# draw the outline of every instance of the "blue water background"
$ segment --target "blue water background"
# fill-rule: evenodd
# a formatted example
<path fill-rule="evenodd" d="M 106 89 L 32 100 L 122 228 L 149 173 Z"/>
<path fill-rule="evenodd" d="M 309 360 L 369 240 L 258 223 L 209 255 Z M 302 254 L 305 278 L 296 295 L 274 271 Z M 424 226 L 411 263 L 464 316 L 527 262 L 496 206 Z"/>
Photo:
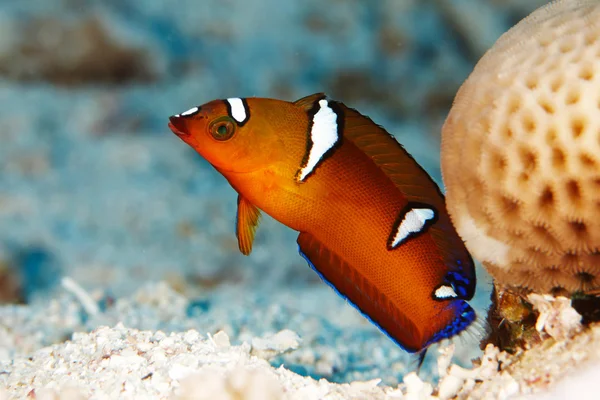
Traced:
<path fill-rule="evenodd" d="M 252 256 L 239 254 L 234 234 L 236 195 L 223 178 L 166 128 L 167 117 L 216 98 L 255 96 L 292 100 L 320 90 L 364 113 L 388 129 L 441 184 L 439 164 L 440 129 L 456 91 L 483 52 L 505 30 L 544 1 L 442 0 L 329 1 L 231 0 L 109 0 L 105 1 L 51 0 L 36 2 L 3 0 L 0 7 L 0 260 L 19 276 L 26 303 L 43 302 L 57 290 L 61 276 L 70 276 L 88 290 L 100 289 L 115 297 L 126 296 L 151 281 L 165 280 L 190 298 L 189 314 L 201 332 L 222 324 L 234 334 L 233 340 L 286 328 L 294 329 L 305 339 L 304 347 L 335 358 L 336 368 L 323 374 L 302 359 L 286 362 L 297 372 L 340 381 L 400 376 L 407 364 L 403 354 L 393 343 L 360 317 L 317 278 L 296 251 L 296 233 L 266 217 L 259 228 Z M 489 294 L 489 278 L 481 271 L 481 286 L 474 303 L 482 317 Z"/>

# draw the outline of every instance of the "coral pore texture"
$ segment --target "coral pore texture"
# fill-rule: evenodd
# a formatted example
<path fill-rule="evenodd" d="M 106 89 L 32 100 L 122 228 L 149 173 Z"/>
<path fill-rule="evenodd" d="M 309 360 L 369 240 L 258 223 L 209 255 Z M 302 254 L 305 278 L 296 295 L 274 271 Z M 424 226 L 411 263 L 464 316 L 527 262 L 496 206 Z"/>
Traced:
<path fill-rule="evenodd" d="M 575 292 L 592 293 L 600 288 L 600 226 L 597 222 L 600 215 L 600 78 L 600 1 L 556 1 L 537 10 L 502 36 L 482 58 L 459 91 L 443 128 L 442 151 L 442 171 L 447 190 L 447 205 L 454 223 L 471 253 L 482 262 L 501 286 L 524 288 L 542 293 L 569 294 Z"/>

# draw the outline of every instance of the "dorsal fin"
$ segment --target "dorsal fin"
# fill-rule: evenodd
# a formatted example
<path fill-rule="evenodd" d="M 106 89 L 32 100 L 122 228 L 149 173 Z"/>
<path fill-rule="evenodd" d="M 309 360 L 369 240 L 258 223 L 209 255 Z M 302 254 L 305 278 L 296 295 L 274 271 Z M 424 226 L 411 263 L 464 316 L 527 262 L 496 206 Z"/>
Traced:
<path fill-rule="evenodd" d="M 295 101 L 293 104 L 304 109 L 307 112 L 312 109 L 317 102 L 322 99 L 325 99 L 326 97 L 325 93 L 315 93 L 304 97 Z"/>
<path fill-rule="evenodd" d="M 390 133 L 367 117 L 341 103 L 337 103 L 344 115 L 344 126 L 343 133 L 344 139 L 349 140 L 373 160 L 376 165 L 385 173 L 401 192 L 408 202 L 429 204 L 439 211 L 439 219 L 429 230 L 447 266 L 452 270 L 459 271 L 468 277 L 468 281 L 465 286 L 465 294 L 461 293 L 461 298 L 470 299 L 474 293 L 475 287 L 475 274 L 473 261 L 460 238 L 452 225 L 446 210 L 444 196 L 435 182 L 429 175 Z"/>
<path fill-rule="evenodd" d="M 351 141 L 373 160 L 378 167 L 382 169 L 407 198 L 409 201 L 431 203 L 434 198 L 436 202 L 432 205 L 437 206 L 444 204 L 444 197 L 437 185 L 429 175 L 404 148 L 397 140 L 382 127 L 378 125 L 368 117 L 361 114 L 356 110 L 338 103 L 344 114 L 344 137 Z"/>

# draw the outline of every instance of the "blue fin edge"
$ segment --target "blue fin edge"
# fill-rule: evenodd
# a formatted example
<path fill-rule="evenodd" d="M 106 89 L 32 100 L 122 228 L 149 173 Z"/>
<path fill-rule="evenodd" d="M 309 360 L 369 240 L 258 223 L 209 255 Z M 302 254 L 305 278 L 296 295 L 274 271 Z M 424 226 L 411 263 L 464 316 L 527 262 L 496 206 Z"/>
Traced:
<path fill-rule="evenodd" d="M 307 263 L 312 270 L 316 272 L 319 277 L 323 281 L 334 290 L 336 294 L 342 298 L 360 313 L 365 318 L 374 325 L 393 342 L 408 353 L 419 353 L 418 368 L 419 369 L 424 359 L 427 347 L 441 340 L 451 338 L 468 327 L 476 318 L 475 311 L 463 300 L 458 301 L 460 309 L 460 315 L 456 318 L 447 326 L 434 335 L 423 349 L 419 350 L 406 347 L 393 337 L 375 321 L 371 317 L 365 313 L 354 303 L 344 295 L 329 281 L 325 277 L 314 265 L 310 259 L 305 255 L 298 244 L 298 252 Z"/>
<path fill-rule="evenodd" d="M 406 351 L 410 353 L 415 353 L 415 349 L 410 349 L 405 347 L 385 331 L 378 323 L 371 319 L 371 317 L 365 313 L 354 303 L 339 291 L 331 282 L 327 280 L 321 272 L 317 269 L 309 258 L 302 251 L 298 244 L 298 249 L 299 253 L 304 259 L 308 264 L 313 271 L 315 271 L 322 281 L 323 281 L 334 290 L 336 294 L 342 298 L 349 304 L 354 308 L 361 314 L 370 322 L 374 325 L 397 345 Z"/>
<path fill-rule="evenodd" d="M 427 346 L 445 339 L 448 339 L 458 334 L 464 330 L 476 320 L 476 314 L 474 310 L 469 304 L 462 300 L 458 300 L 452 303 L 452 307 L 457 307 L 458 316 L 449 324 L 441 330 L 434 334 L 427 344 Z"/>
<path fill-rule="evenodd" d="M 321 272 L 317 269 L 309 258 L 302 251 L 298 244 L 298 249 L 299 253 L 304 259 L 308 264 L 312 270 L 316 272 L 323 282 L 324 282 L 334 290 L 336 294 L 345 300 L 349 304 L 359 312 L 365 318 L 374 325 L 391 340 L 397 345 L 404 350 L 410 353 L 420 352 L 418 350 L 407 348 L 399 342 L 394 338 L 375 321 L 367 314 L 362 311 L 359 307 L 339 291 L 331 282 L 327 280 Z"/>

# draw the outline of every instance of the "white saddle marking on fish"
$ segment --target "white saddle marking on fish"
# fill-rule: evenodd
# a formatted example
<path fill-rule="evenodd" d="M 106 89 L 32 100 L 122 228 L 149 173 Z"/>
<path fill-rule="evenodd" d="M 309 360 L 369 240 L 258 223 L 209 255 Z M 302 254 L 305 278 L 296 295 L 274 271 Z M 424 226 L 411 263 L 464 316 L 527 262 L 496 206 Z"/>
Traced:
<path fill-rule="evenodd" d="M 176 115 L 176 117 L 183 116 L 188 116 L 196 113 L 200 110 L 199 109 L 198 107 L 194 107 L 186 111 L 181 113 L 181 114 Z"/>
<path fill-rule="evenodd" d="M 424 227 L 427 221 L 434 218 L 435 214 L 434 210 L 427 208 L 414 208 L 405 214 L 404 218 L 398 227 L 391 246 L 392 248 L 396 248 L 398 245 L 412 234 L 419 233 Z"/>
<path fill-rule="evenodd" d="M 440 300 L 458 297 L 452 287 L 443 285 L 437 288 L 434 294 L 435 298 L 439 299 Z"/>
<path fill-rule="evenodd" d="M 312 172 L 325 155 L 339 140 L 339 133 L 337 119 L 338 117 L 334 110 L 328 105 L 328 101 L 324 99 L 319 101 L 320 108 L 313 117 L 313 122 L 310 134 L 311 146 L 309 150 L 309 154 L 307 163 L 300 171 L 298 178 L 300 181 L 304 181 L 308 175 Z"/>
<path fill-rule="evenodd" d="M 228 98 L 227 101 L 229 103 L 231 110 L 231 117 L 235 119 L 239 124 L 243 124 L 248 117 L 244 104 L 241 98 Z"/>

